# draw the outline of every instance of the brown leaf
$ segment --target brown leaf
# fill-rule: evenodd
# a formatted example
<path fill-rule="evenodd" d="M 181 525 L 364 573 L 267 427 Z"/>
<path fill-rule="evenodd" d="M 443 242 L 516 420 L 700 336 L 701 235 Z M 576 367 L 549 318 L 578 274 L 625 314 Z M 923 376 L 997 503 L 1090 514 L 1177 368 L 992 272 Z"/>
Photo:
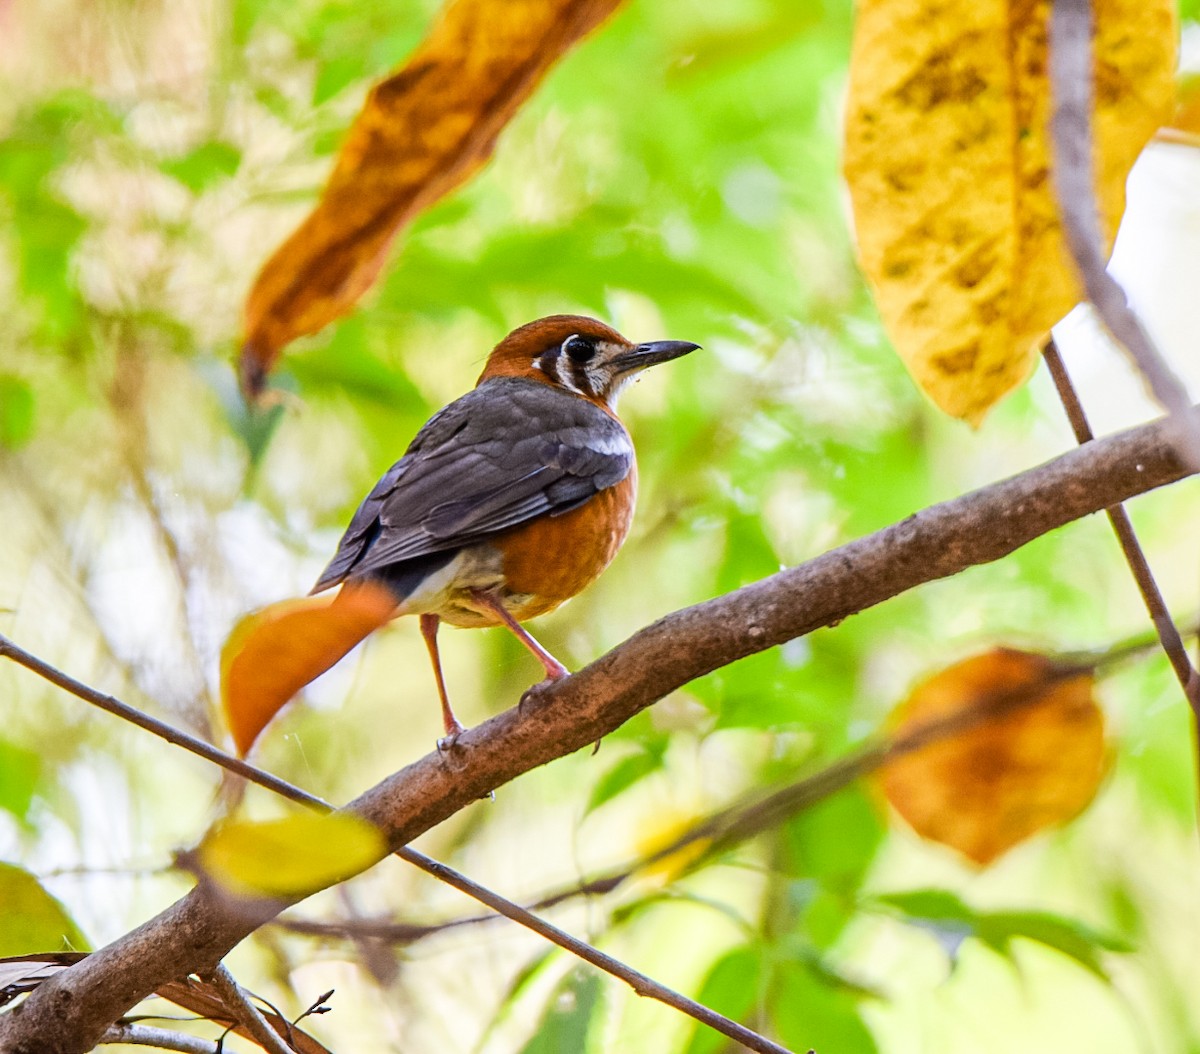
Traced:
<path fill-rule="evenodd" d="M 1106 768 L 1103 715 L 1093 699 L 1093 677 L 1086 672 L 1063 677 L 1056 665 L 1040 655 L 998 648 L 951 666 L 920 684 L 892 715 L 897 739 L 955 715 L 993 706 L 1000 715 L 929 743 L 888 763 L 877 777 L 889 802 L 922 837 L 953 847 L 983 866 L 1034 834 L 1075 817 L 1093 798 Z"/>
<path fill-rule="evenodd" d="M 333 172 L 316 208 L 264 265 L 246 301 L 240 372 L 247 395 L 257 395 L 282 348 L 300 335 L 313 333 L 347 312 L 376 279 L 395 236 L 416 215 L 470 177 L 491 155 L 497 136 L 560 56 L 619 6 L 620 0 L 467 0 L 452 0 L 402 70 L 374 87 L 346 139 Z"/>
<path fill-rule="evenodd" d="M 1047 70 L 1047 0 L 863 0 L 857 6 L 845 130 L 845 164 L 862 262 L 889 336 L 920 387 L 946 412 L 977 424 L 991 406 L 1028 376 L 1036 360 L 1038 342 L 1082 297 L 1078 280 L 1065 245 L 1050 170 L 1050 89 Z M 1124 210 L 1126 176 L 1145 143 L 1171 115 L 1177 37 L 1176 0 L 1095 0 L 1095 170 L 1102 225 L 1110 244 Z"/>
<path fill-rule="evenodd" d="M 396 598 L 384 588 L 367 583 L 344 589 L 334 598 L 312 597 L 278 602 L 244 618 L 232 631 L 221 652 L 221 686 L 224 714 L 240 754 L 246 754 L 264 727 L 299 690 L 330 667 L 372 631 L 389 621 L 396 611 Z"/>
<path fill-rule="evenodd" d="M 225 1002 L 220 992 L 210 984 L 193 975 L 181 981 L 171 982 L 159 989 L 156 994 L 211 1021 L 226 1027 L 233 1027 L 233 1031 L 244 1038 L 254 1040 L 248 1029 L 237 1023 L 238 1017 Z M 279 1034 L 297 1054 L 333 1054 L 324 1045 L 277 1013 L 260 1005 L 259 1009 L 269 1026 Z M 262 1001 L 248 992 L 257 1004 Z"/>
<path fill-rule="evenodd" d="M 0 958 L 0 1007 L 19 995 L 33 990 L 43 981 L 83 960 L 89 953 L 59 952 Z M 237 1022 L 236 1012 L 226 1004 L 218 989 L 196 977 L 192 976 L 180 981 L 171 982 L 159 988 L 155 994 L 224 1028 L 232 1027 L 237 1034 L 253 1041 L 253 1036 Z M 297 1054 L 332 1054 L 325 1046 L 275 1012 L 262 1008 L 262 1013 L 268 1024 L 285 1039 Z"/>
<path fill-rule="evenodd" d="M 87 952 L 46 952 L 0 958 L 0 1006 L 4 1006 L 19 995 L 32 990 L 49 977 L 86 957 Z"/>

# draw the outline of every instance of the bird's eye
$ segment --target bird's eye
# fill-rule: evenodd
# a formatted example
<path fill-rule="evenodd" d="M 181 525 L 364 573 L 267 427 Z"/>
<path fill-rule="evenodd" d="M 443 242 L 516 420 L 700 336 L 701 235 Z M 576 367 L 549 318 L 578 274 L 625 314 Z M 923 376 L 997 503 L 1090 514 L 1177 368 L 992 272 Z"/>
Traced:
<path fill-rule="evenodd" d="M 573 334 L 562 343 L 562 350 L 574 361 L 580 363 L 586 362 L 595 354 L 596 348 L 590 340 L 577 334 Z"/>

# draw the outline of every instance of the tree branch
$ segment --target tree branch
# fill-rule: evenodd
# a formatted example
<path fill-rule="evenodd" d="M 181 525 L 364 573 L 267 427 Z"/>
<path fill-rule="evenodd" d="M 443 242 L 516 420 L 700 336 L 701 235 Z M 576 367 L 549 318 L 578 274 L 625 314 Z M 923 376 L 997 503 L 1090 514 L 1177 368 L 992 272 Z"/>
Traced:
<path fill-rule="evenodd" d="M 113 1044 L 145 1046 L 181 1052 L 181 1054 L 222 1054 L 217 1042 L 157 1027 L 130 1023 L 117 1023 L 108 1028 L 99 1041 L 100 1044 Z"/>
<path fill-rule="evenodd" d="M 238 1022 L 245 1027 L 251 1038 L 268 1054 L 292 1054 L 292 1049 L 276 1031 L 271 1027 L 245 991 L 222 962 L 217 964 L 208 980 L 229 1006 L 239 1013 Z"/>
<path fill-rule="evenodd" d="M 394 851 L 397 856 L 488 907 L 501 916 L 522 925 L 570 953 L 630 985 L 641 996 L 653 998 L 684 1013 L 761 1054 L 789 1054 L 781 1047 L 742 1025 L 673 990 L 542 919 L 451 868 L 405 845 Z M 16 645 L 0 633 L 0 653 L 75 696 L 128 721 L 171 743 L 292 801 L 328 813 L 334 807 L 314 795 L 178 729 L 172 727 L 73 678 Z"/>
<path fill-rule="evenodd" d="M 696 677 L 844 618 L 912 588 L 1000 558 L 1053 529 L 1189 475 L 1167 422 L 1161 421 L 1090 443 L 1015 477 L 924 510 L 895 525 L 731 593 L 659 619 L 575 675 L 528 692 L 525 702 L 462 734 L 451 752 L 423 757 L 360 796 L 347 808 L 381 828 L 394 850 L 518 775 L 593 743 L 654 702 Z M 279 902 L 250 911 L 223 903 L 201 885 L 156 917 L 40 986 L 12 1012 L 0 1017 L 0 1048 L 10 1054 L 81 1054 L 91 1048 L 118 1017 L 161 984 L 192 972 L 209 972 L 230 949 L 280 909 Z"/>
<path fill-rule="evenodd" d="M 1200 468 L 1200 422 L 1189 411 L 1189 399 L 1185 386 L 1171 369 L 1132 310 L 1122 287 L 1109 273 L 1096 200 L 1093 172 L 1093 17 L 1091 0 L 1053 0 L 1049 29 L 1049 59 L 1053 112 L 1050 124 L 1053 165 L 1052 172 L 1066 243 L 1079 271 L 1087 297 L 1118 346 L 1122 347 L 1147 383 L 1154 398 L 1168 411 L 1178 428 L 1177 441 L 1192 468 Z"/>
<path fill-rule="evenodd" d="M 528 905 L 529 911 L 544 911 L 574 898 L 610 895 L 637 874 L 701 840 L 707 843 L 702 854 L 689 858 L 681 873 L 689 873 L 709 864 L 717 856 L 822 801 L 901 756 L 934 742 L 945 740 L 1023 706 L 1040 702 L 1046 681 L 996 697 L 978 709 L 953 712 L 901 735 L 874 741 L 804 777 L 765 793 L 752 793 L 697 821 L 665 844 L 625 864 L 584 881 L 543 894 Z M 447 919 L 439 923 L 415 924 L 384 917 L 326 921 L 290 916 L 278 918 L 271 924 L 303 936 L 355 940 L 367 938 L 407 945 L 451 929 L 497 921 L 494 914 L 478 914 Z M 1158 637 L 1141 635 L 1097 651 L 1048 657 L 1056 663 L 1051 681 L 1088 672 L 1096 674 L 1113 665 L 1162 648 Z M 1195 637 L 1199 631 L 1193 622 L 1186 635 Z"/>

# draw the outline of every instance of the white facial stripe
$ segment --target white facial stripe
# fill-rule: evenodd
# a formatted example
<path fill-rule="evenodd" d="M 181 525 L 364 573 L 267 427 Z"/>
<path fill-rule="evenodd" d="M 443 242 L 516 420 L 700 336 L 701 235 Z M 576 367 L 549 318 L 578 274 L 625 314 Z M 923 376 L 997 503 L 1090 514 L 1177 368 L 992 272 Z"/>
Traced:
<path fill-rule="evenodd" d="M 569 357 L 561 353 L 555 358 L 555 367 L 556 373 L 561 384 L 567 389 L 580 395 L 584 394 L 575 384 L 571 375 L 572 362 Z"/>

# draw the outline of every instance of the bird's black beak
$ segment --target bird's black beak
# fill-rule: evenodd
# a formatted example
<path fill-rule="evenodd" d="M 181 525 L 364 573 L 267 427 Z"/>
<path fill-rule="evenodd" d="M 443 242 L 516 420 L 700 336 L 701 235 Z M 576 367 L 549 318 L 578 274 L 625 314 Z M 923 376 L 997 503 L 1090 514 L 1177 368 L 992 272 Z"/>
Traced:
<path fill-rule="evenodd" d="M 699 349 L 700 345 L 691 342 L 668 340 L 641 344 L 615 359 L 613 363 L 619 373 L 637 372 L 648 367 L 676 359 Z"/>

